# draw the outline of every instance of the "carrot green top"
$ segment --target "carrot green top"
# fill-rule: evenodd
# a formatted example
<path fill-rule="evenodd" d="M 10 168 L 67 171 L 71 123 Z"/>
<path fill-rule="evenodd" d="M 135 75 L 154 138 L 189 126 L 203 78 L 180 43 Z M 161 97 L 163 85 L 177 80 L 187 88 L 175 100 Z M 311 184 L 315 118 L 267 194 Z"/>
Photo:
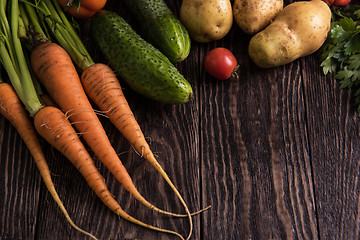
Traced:
<path fill-rule="evenodd" d="M 44 0 L 40 1 L 33 1 L 35 3 L 31 3 L 32 1 L 24 1 L 23 3 L 25 6 L 26 11 L 23 15 L 27 14 L 31 25 L 36 28 L 34 37 L 41 42 L 45 39 L 49 39 L 49 34 L 44 34 L 45 29 L 51 32 L 56 39 L 59 43 L 69 54 L 72 59 L 78 67 L 82 70 L 84 70 L 94 63 L 91 57 L 83 43 L 75 30 L 73 26 L 65 15 L 63 10 L 57 1 L 58 0 Z M 42 25 L 44 22 L 48 27 Z M 38 15 L 41 19 L 39 21 Z"/>
<path fill-rule="evenodd" d="M 45 0 L 39 1 L 31 0 L 27 1 L 11 0 L 0 0 L 0 60 L 8 75 L 12 85 L 31 116 L 34 116 L 43 106 L 38 96 L 39 92 L 36 79 L 32 74 L 29 68 L 27 56 L 23 51 L 24 46 L 29 46 L 33 47 L 41 43 L 52 40 L 50 36 L 54 36 L 61 46 L 67 51 L 74 62 L 81 70 L 84 70 L 94 63 L 91 57 L 74 28 L 65 15 L 61 7 L 56 0 Z M 21 38 L 25 38 L 28 45 L 22 44 Z"/>
<path fill-rule="evenodd" d="M 19 17 L 20 10 L 18 0 L 10 0 L 10 6 L 7 6 L 8 2 L 7 0 L 0 0 L 0 18 L 1 22 L 0 31 L 0 59 L 3 66 L 8 74 L 11 83 L 17 94 L 25 106 L 25 107 L 32 117 L 44 106 L 39 99 L 38 95 L 34 86 L 32 77 L 27 62 L 19 36 L 20 31 L 23 24 Z M 5 9 L 9 7 L 10 11 L 9 18 L 8 20 Z"/>

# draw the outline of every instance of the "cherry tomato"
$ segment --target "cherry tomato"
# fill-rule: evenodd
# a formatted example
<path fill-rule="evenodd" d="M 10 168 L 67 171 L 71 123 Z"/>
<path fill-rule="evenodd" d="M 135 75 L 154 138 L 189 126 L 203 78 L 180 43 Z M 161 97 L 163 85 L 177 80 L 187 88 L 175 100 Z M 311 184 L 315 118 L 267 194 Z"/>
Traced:
<path fill-rule="evenodd" d="M 65 11 L 71 15 L 76 18 L 88 18 L 92 16 L 98 11 L 102 9 L 105 5 L 107 1 L 108 0 L 58 0 L 59 4 L 63 7 Z"/>
<path fill-rule="evenodd" d="M 229 78 L 234 75 L 236 70 L 238 66 L 237 61 L 232 52 L 225 48 L 220 47 L 212 49 L 210 52 L 209 51 L 205 57 L 204 62 L 204 66 L 207 72 L 212 76 L 220 80 L 225 80 Z"/>
<path fill-rule="evenodd" d="M 337 6 L 344 6 L 348 4 L 348 3 L 352 1 L 350 0 L 334 0 L 334 3 L 333 4 Z"/>

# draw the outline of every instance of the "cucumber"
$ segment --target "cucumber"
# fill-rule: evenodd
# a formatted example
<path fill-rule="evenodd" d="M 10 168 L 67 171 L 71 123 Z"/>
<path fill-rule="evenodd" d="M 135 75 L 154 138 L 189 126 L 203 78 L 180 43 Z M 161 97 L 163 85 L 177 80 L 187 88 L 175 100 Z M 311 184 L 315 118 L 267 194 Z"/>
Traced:
<path fill-rule="evenodd" d="M 156 48 L 138 35 L 128 23 L 120 16 L 114 12 L 106 10 L 101 10 L 91 18 L 90 27 L 91 34 L 95 42 L 106 59 L 120 77 L 130 87 L 137 92 L 147 97 L 161 102 L 173 104 L 180 104 L 188 102 L 193 97 L 193 91 L 191 85 L 170 61 L 169 59 Z"/>
<path fill-rule="evenodd" d="M 152 44 L 168 57 L 171 62 L 175 63 L 183 61 L 189 54 L 191 46 L 191 41 L 188 33 L 185 27 L 169 8 L 163 0 L 123 0 L 128 8 L 137 21 L 141 30 L 141 34 L 145 40 Z"/>

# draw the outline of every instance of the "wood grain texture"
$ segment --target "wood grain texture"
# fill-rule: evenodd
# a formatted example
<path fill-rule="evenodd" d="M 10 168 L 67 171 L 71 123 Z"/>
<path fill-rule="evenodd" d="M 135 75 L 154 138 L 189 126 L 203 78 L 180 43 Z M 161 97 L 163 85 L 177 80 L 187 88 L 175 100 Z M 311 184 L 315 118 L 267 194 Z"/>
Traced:
<path fill-rule="evenodd" d="M 0 195 L 0 239 L 34 239 L 37 219 L 37 209 L 39 201 L 40 188 L 41 180 L 35 164 L 32 160 L 25 144 L 10 123 L 3 118 L 0 118 L 0 170 Z"/>
<path fill-rule="evenodd" d="M 324 77 L 320 74 L 309 74 L 310 72 L 318 70 L 311 64 L 306 64 L 305 76 L 307 107 L 309 127 L 309 143 L 313 169 L 316 174 L 314 174 L 314 186 L 317 198 L 316 199 L 320 233 L 321 238 L 326 239 L 330 238 L 335 239 L 357 239 L 359 236 L 359 188 L 358 184 L 359 170 L 359 146 L 360 142 L 359 133 L 359 119 L 349 90 L 340 90 L 337 82 L 330 76 Z"/>
<path fill-rule="evenodd" d="M 121 82 L 124 92 L 141 127 L 160 163 L 178 188 L 192 212 L 211 204 L 212 208 L 194 218 L 193 240 L 304 239 L 359 239 L 360 201 L 359 193 L 360 143 L 359 118 L 349 90 L 341 90 L 331 75 L 323 76 L 316 54 L 300 59 L 281 67 L 270 69 L 260 69 L 253 64 L 247 55 L 247 45 L 250 39 L 235 24 L 229 34 L 219 41 L 203 44 L 193 42 L 189 58 L 176 66 L 193 86 L 194 98 L 191 102 L 181 105 L 168 105 L 149 100 L 137 94 Z M 89 239 L 71 228 L 45 188 L 30 155 L 21 139 L 9 122 L 0 116 L 0 240 L 39 239 Z M 101 239 L 127 239 L 164 240 L 177 238 L 142 228 L 118 218 L 101 203 L 74 167 L 55 150 L 43 141 L 44 149 L 56 188 L 74 222 Z M 182 213 L 184 209 L 170 188 L 156 171 L 141 158 L 106 118 L 99 116 L 112 143 L 141 193 L 157 206 L 170 211 Z M 167 217 L 147 209 L 132 198 L 94 157 L 95 163 L 105 180 L 111 192 L 127 212 L 145 222 L 177 231 L 185 235 L 189 226 L 187 220 Z M 240 67 L 238 71 L 239 77 L 223 81 L 216 80 L 207 74 L 203 67 L 203 59 L 208 51 L 219 46 L 229 48 L 237 58 Z M 81 35 L 95 60 L 105 62 L 103 57 L 92 41 L 89 32 L 89 21 L 80 21 Z M 137 25 L 121 1 L 109 0 L 105 8 L 118 12 L 137 29 Z M 177 16 L 182 1 L 165 0 Z"/>

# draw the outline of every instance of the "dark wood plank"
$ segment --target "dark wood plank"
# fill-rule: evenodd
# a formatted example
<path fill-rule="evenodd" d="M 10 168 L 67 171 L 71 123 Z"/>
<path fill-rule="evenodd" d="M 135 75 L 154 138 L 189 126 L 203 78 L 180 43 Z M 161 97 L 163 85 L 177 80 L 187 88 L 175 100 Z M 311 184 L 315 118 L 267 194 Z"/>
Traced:
<path fill-rule="evenodd" d="M 351 91 L 347 89 L 339 89 L 339 83 L 335 80 L 333 75 L 324 76 L 318 68 L 318 63 L 316 58 L 307 58 L 302 61 L 303 69 L 306 108 L 308 119 L 309 150 L 313 171 L 315 198 L 319 229 L 319 235 L 321 239 L 359 239 L 359 186 L 358 182 L 359 174 L 360 155 L 359 151 L 360 139 L 358 123 L 359 118 Z M 360 4 L 360 1 L 354 0 L 351 4 Z"/>
<path fill-rule="evenodd" d="M 201 88 L 201 145 L 203 160 L 202 174 L 207 181 L 203 182 L 204 201 L 211 203 L 213 207 L 209 212 L 204 214 L 204 239 L 237 239 L 232 237 L 237 235 L 239 239 L 317 239 L 317 225 L 315 212 L 310 160 L 307 154 L 308 148 L 306 130 L 306 114 L 303 101 L 303 88 L 301 82 L 301 69 L 298 61 L 285 67 L 281 67 L 274 69 L 260 69 L 253 65 L 247 56 L 246 46 L 249 40 L 237 29 L 232 32 L 230 36 L 214 45 L 219 46 L 223 45 L 229 47 L 237 55 L 240 60 L 239 80 L 234 79 L 224 82 L 216 81 L 205 74 Z M 212 44 L 209 48 L 216 47 Z"/>
<path fill-rule="evenodd" d="M 41 180 L 35 164 L 30 155 L 25 144 L 10 123 L 1 116 L 0 121 L 0 197 L 0 239 L 34 239 L 36 227 L 37 211 L 39 201 L 40 187 Z"/>
<path fill-rule="evenodd" d="M 345 89 L 341 90 L 337 81 L 334 80 L 332 76 L 325 77 L 320 74 L 308 74 L 312 72 L 318 72 L 313 61 L 308 61 L 304 64 L 306 68 L 304 82 L 306 86 L 306 107 L 308 114 L 309 130 L 309 153 L 311 156 L 314 175 L 314 185 L 316 196 L 316 204 L 319 222 L 320 236 L 323 239 L 359 239 L 359 186 L 358 182 L 359 174 L 360 155 L 359 150 L 360 143 L 359 124 L 359 117 L 349 90 Z"/>

